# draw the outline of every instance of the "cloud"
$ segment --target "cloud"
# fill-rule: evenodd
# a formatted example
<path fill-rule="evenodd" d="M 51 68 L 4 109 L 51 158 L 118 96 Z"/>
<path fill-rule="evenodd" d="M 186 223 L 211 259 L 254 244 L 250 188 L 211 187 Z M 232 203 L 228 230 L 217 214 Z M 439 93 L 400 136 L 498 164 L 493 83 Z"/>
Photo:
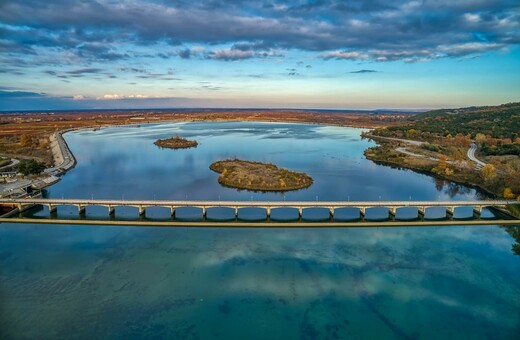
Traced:
<path fill-rule="evenodd" d="M 124 60 L 141 55 L 143 48 L 157 48 L 151 58 L 170 58 L 174 55 L 179 58 L 189 59 L 195 56 L 227 61 L 275 56 L 291 49 L 315 52 L 324 59 L 385 61 L 402 60 L 413 62 L 499 50 L 520 44 L 520 8 L 515 1 L 471 0 L 452 1 L 442 0 L 421 2 L 402 0 L 389 2 L 381 0 L 322 0 L 310 2 L 280 1 L 271 4 L 258 1 L 218 2 L 213 0 L 187 1 L 99 0 L 95 1 L 73 0 L 7 0 L 2 3 L 0 34 L 0 50 L 11 54 L 2 62 L 20 65 L 32 57 L 30 65 L 49 65 L 58 63 L 73 65 Z M 220 46 L 205 54 L 185 47 L 172 54 L 171 46 L 199 45 Z"/>
<path fill-rule="evenodd" d="M 113 100 L 120 99 L 124 98 L 124 97 L 118 94 L 103 94 L 105 95 L 96 98 L 96 99 L 101 100 L 101 99 L 106 100 Z"/>
<path fill-rule="evenodd" d="M 183 49 L 178 52 L 179 57 L 181 57 L 183 59 L 190 59 L 191 55 L 191 50 L 189 49 Z"/>
<path fill-rule="evenodd" d="M 82 100 L 86 99 L 86 97 L 82 95 L 74 95 L 73 98 L 73 100 Z"/>
<path fill-rule="evenodd" d="M 102 69 L 98 68 L 82 68 L 78 69 L 66 71 L 64 72 L 71 75 L 79 75 L 95 73 L 99 73 L 103 71 Z"/>
<path fill-rule="evenodd" d="M 241 42 L 233 44 L 230 48 L 220 49 L 216 49 L 206 54 L 204 58 L 211 59 L 221 60 L 228 61 L 234 61 L 246 59 L 257 58 L 282 57 L 284 56 L 284 53 L 280 50 L 270 48 L 266 48 L 266 44 L 262 41 L 260 41 L 255 43 Z"/>
<path fill-rule="evenodd" d="M 98 100 L 113 100 L 132 99 L 145 99 L 150 97 L 146 95 L 137 94 L 127 95 L 128 96 L 117 94 L 103 94 L 105 95 L 95 98 Z"/>
<path fill-rule="evenodd" d="M 354 60 L 361 60 L 368 59 L 369 55 L 365 53 L 362 53 L 354 51 L 330 51 L 330 52 L 323 53 L 322 58 L 326 60 L 331 59 L 335 59 Z"/>
<path fill-rule="evenodd" d="M 38 98 L 42 98 L 47 96 L 43 93 L 39 93 L 27 91 L 6 91 L 0 90 L 0 99 L 17 99 Z"/>
<path fill-rule="evenodd" d="M 380 72 L 375 70 L 369 69 L 362 69 L 357 71 L 352 71 L 348 73 L 354 74 L 358 74 L 371 73 L 375 73 Z"/>
<path fill-rule="evenodd" d="M 229 61 L 233 61 L 253 58 L 255 54 L 254 53 L 253 51 L 246 51 L 235 49 L 218 49 L 209 53 L 207 57 L 210 59 L 222 60 Z"/>

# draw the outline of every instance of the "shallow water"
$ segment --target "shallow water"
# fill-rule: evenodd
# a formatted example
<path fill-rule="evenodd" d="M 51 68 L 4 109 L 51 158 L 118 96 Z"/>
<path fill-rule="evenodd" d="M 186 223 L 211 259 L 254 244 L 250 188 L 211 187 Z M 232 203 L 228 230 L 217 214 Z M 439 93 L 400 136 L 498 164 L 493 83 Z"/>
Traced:
<path fill-rule="evenodd" d="M 512 237 L 500 227 L 452 227 L 268 229 L 158 228 L 1 224 L 0 229 L 0 338 L 187 338 L 245 339 L 384 338 L 513 338 L 520 330 L 520 257 L 511 253 Z M 198 199 L 284 200 L 284 195 L 273 193 L 254 193 L 221 187 L 208 166 L 215 160 L 233 157 L 272 162 L 280 166 L 309 173 L 316 181 L 310 188 L 285 194 L 287 200 L 344 200 L 473 199 L 478 194 L 472 189 L 438 181 L 422 174 L 377 165 L 364 159 L 362 151 L 372 143 L 358 137 L 362 130 L 312 125 L 265 123 L 185 123 L 112 128 L 69 133 L 65 136 L 79 164 L 48 191 L 51 197 Z M 152 141 L 176 134 L 199 141 L 199 148 L 184 150 L 159 149 Z M 136 218 L 134 209 L 118 209 L 117 218 Z M 58 210 L 58 217 L 75 217 L 78 211 L 68 207 Z M 87 216 L 104 217 L 106 210 L 87 209 Z M 164 212 L 151 210 L 147 215 L 160 218 Z M 44 209 L 33 213 L 44 218 L 49 213 Z M 456 211 L 461 217 L 468 212 Z"/>

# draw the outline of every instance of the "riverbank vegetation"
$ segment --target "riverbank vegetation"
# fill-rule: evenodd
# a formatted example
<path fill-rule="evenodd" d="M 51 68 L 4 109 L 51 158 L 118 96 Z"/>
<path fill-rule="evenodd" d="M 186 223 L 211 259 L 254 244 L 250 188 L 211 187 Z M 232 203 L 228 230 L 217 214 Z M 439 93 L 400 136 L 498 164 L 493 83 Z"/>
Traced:
<path fill-rule="evenodd" d="M 482 155 L 515 155 L 520 156 L 520 103 L 511 103 L 498 106 L 434 110 L 412 116 L 401 125 L 373 130 L 374 135 L 389 137 L 410 139 L 443 144 L 448 147 L 456 143 L 476 141 L 481 147 L 480 151 Z"/>
<path fill-rule="evenodd" d="M 54 132 L 71 129 L 92 128 L 96 129 L 107 126 L 169 122 L 218 121 L 252 121 L 304 123 L 373 128 L 396 125 L 408 118 L 411 113 L 395 112 L 340 111 L 282 110 L 245 110 L 206 109 L 198 110 L 165 110 L 85 111 L 57 112 L 13 112 L 0 114 L 0 156 L 15 158 L 32 157 L 51 165 L 53 161 L 52 153 L 49 146 L 49 136 Z"/>
<path fill-rule="evenodd" d="M 18 171 L 24 175 L 25 176 L 33 174 L 40 174 L 46 167 L 45 163 L 37 161 L 33 159 L 25 159 L 21 161 L 20 162 L 17 166 Z"/>
<path fill-rule="evenodd" d="M 182 138 L 178 135 L 175 136 L 167 139 L 158 139 L 158 140 L 154 142 L 154 144 L 160 147 L 166 148 L 177 149 L 181 149 L 188 148 L 197 147 L 198 143 L 198 142 L 194 140 L 190 140 Z"/>
<path fill-rule="evenodd" d="M 271 163 L 265 163 L 235 159 L 218 161 L 211 164 L 210 169 L 221 174 L 218 179 L 219 183 L 226 186 L 241 189 L 260 191 L 285 191 L 296 190 L 308 187 L 313 184 L 313 179 L 305 173 L 297 172 L 282 168 L 279 168 L 275 165 Z"/>
<path fill-rule="evenodd" d="M 3 167 L 8 165 L 11 164 L 11 160 L 10 158 L 0 157 L 0 167 Z"/>
<path fill-rule="evenodd" d="M 462 183 L 476 186 L 489 193 L 509 199 L 520 197 L 520 114 L 520 103 L 513 103 L 498 106 L 435 110 L 412 116 L 402 125 L 374 130 L 363 136 L 376 139 L 380 145 L 364 151 L 367 158 L 378 162 L 395 165 L 435 174 L 436 176 Z M 478 144 L 478 158 L 488 164 L 477 171 L 474 163 L 467 159 L 467 152 L 472 143 Z M 420 146 L 394 140 L 392 138 L 421 141 Z M 415 157 L 397 151 L 404 149 L 408 152 L 421 156 Z"/>

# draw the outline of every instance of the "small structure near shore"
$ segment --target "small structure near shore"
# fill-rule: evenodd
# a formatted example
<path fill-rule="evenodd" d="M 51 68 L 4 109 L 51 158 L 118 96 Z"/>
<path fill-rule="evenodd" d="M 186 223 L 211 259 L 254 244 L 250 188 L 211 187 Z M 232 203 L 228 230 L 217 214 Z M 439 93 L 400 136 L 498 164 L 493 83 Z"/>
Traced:
<path fill-rule="evenodd" d="M 197 147 L 198 143 L 198 141 L 185 139 L 177 135 L 176 136 L 171 138 L 165 139 L 158 139 L 158 140 L 154 142 L 154 144 L 160 147 L 166 148 L 177 149 L 181 149 L 188 148 Z"/>
<path fill-rule="evenodd" d="M 229 187 L 257 191 L 286 191 L 302 189 L 308 187 L 313 184 L 313 180 L 308 174 L 287 170 L 289 169 L 279 168 L 275 165 L 271 163 L 265 163 L 235 159 L 218 161 L 210 165 L 210 169 L 221 174 L 218 179 L 218 183 Z"/>

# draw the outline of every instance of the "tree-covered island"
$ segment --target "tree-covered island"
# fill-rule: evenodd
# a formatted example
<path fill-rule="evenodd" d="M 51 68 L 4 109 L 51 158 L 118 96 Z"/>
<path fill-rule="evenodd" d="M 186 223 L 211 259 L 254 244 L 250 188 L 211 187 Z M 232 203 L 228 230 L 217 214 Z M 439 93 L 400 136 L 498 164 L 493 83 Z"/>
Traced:
<path fill-rule="evenodd" d="M 178 135 L 174 136 L 174 137 L 166 139 L 158 139 L 158 140 L 154 142 L 154 144 L 160 147 L 166 148 L 177 149 L 181 149 L 188 148 L 197 147 L 198 143 L 197 141 L 193 140 L 184 139 Z"/>
<path fill-rule="evenodd" d="M 308 187 L 313 184 L 313 180 L 308 174 L 287 170 L 289 169 L 279 168 L 275 165 L 271 163 L 265 163 L 235 159 L 217 161 L 210 165 L 210 169 L 220 174 L 218 181 L 222 185 L 234 188 L 258 191 L 285 191 L 296 190 Z"/>

